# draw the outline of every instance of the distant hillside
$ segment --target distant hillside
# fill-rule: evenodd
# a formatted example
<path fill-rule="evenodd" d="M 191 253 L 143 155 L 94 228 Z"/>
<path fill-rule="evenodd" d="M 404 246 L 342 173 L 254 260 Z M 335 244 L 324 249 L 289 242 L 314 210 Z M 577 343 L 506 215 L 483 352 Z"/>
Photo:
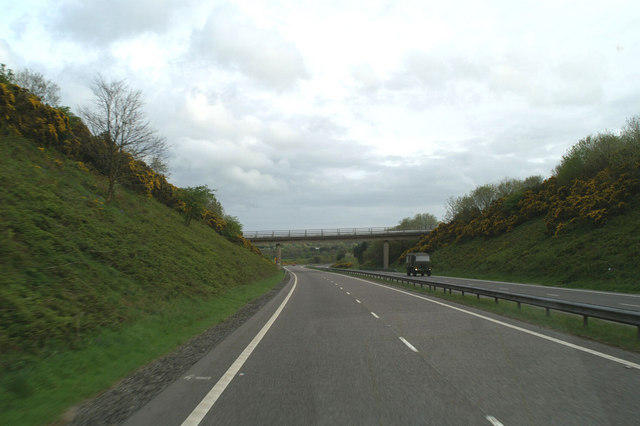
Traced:
<path fill-rule="evenodd" d="M 472 203 L 460 204 L 470 206 L 459 210 L 449 222 L 443 223 L 406 252 L 423 251 L 433 254 L 434 273 L 538 282 L 547 284 L 594 288 L 605 290 L 640 292 L 640 213 L 640 117 L 632 118 L 620 134 L 605 133 L 583 139 L 566 154 L 552 177 L 539 184 L 517 190 L 497 199 L 482 210 Z"/>

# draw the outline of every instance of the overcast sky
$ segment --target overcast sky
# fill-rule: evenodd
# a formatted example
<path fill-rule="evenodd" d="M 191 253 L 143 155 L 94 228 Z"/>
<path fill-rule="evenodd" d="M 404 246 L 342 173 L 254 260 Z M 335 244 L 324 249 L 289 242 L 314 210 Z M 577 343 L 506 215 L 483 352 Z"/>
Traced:
<path fill-rule="evenodd" d="M 214 188 L 227 213 L 238 217 L 245 230 L 394 226 L 403 218 L 427 212 L 442 218 L 447 197 L 464 195 L 480 185 L 498 182 L 506 177 L 549 176 L 565 152 L 582 137 L 609 129 L 617 132 L 629 117 L 640 114 L 640 1 L 576 1 L 386 1 L 312 0 L 277 1 L 113 0 L 24 0 L 3 3 L 0 18 L 0 62 L 15 70 L 26 68 L 42 73 L 61 87 L 62 103 L 76 110 L 91 100 L 90 83 L 99 71 L 108 79 L 126 79 L 132 88 L 143 90 L 149 121 L 171 145 L 169 157 L 170 181 L 179 187 L 205 185 Z"/>

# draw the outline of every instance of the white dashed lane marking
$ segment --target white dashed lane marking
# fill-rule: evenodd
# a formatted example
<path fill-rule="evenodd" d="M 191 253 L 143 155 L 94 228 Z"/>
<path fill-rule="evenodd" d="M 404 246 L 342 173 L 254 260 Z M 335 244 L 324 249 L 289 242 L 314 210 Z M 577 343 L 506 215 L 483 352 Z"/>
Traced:
<path fill-rule="evenodd" d="M 418 351 L 413 345 L 404 338 L 400 336 L 399 335 L 399 339 L 411 350 L 417 353 Z"/>
<path fill-rule="evenodd" d="M 492 416 L 486 416 L 486 419 L 494 426 L 503 426 L 503 425 L 499 420 Z"/>

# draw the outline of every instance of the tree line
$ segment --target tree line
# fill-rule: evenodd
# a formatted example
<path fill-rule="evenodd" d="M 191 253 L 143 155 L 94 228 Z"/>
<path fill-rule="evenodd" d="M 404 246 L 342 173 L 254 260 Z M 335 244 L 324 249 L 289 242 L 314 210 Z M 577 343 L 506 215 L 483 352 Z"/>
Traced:
<path fill-rule="evenodd" d="M 353 247 L 352 251 L 359 264 L 371 268 L 382 268 L 383 245 L 383 241 L 374 240 L 369 242 L 365 241 L 358 244 Z M 397 225 L 391 228 L 394 230 L 431 230 L 436 228 L 439 223 L 438 219 L 431 213 L 419 213 L 411 217 L 406 217 L 399 221 Z M 397 258 L 405 251 L 417 243 L 418 238 L 410 240 L 397 240 L 389 241 L 389 255 L 391 259 Z M 343 259 L 336 258 L 337 262 Z"/>

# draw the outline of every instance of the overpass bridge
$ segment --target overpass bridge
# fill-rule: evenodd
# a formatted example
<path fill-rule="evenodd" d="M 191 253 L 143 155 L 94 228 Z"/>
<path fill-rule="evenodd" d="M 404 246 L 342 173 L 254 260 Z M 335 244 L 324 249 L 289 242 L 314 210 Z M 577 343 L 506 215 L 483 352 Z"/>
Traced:
<path fill-rule="evenodd" d="M 276 243 L 276 264 L 281 265 L 281 244 L 287 242 L 308 242 L 339 241 L 358 240 L 356 241 L 379 240 L 384 240 L 383 251 L 383 265 L 386 270 L 389 266 L 389 241 L 394 240 L 402 240 L 420 238 L 432 230 L 400 230 L 393 228 L 383 227 L 371 228 L 348 228 L 326 229 L 284 230 L 258 231 L 251 231 L 243 232 L 244 238 L 255 244 L 266 243 Z"/>

